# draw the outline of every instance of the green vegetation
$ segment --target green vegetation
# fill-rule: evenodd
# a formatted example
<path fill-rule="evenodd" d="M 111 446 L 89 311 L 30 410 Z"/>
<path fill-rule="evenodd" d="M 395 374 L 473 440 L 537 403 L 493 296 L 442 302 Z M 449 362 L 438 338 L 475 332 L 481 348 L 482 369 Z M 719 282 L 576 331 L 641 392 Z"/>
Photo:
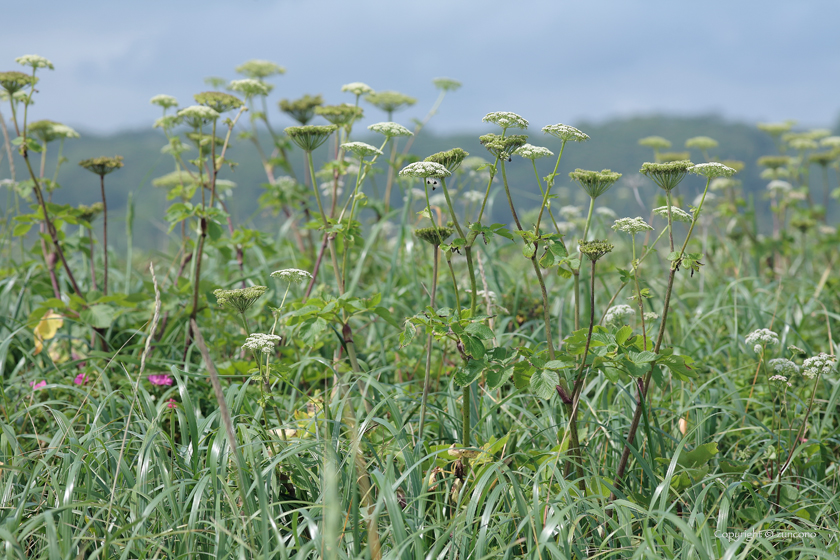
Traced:
<path fill-rule="evenodd" d="M 460 83 L 440 77 L 433 82 L 441 93 L 426 118 L 410 130 L 390 120 L 416 99 L 356 82 L 340 88 L 349 103 L 325 106 L 320 95 L 279 104 L 300 124 L 279 131 L 268 101 L 283 67 L 259 59 L 242 64 L 228 92 L 202 92 L 186 108 L 166 94 L 151 99 L 162 110 L 154 133 L 131 137 L 132 153 L 114 140 L 97 146 L 56 121 L 28 121 L 38 73 L 53 69 L 49 60 L 32 55 L 16 59 L 28 72 L 0 72 L 5 98 L 5 205 L 0 230 L 0 533 L 6 558 L 701 558 L 837 558 L 840 506 L 840 387 L 835 356 L 840 294 L 838 234 L 829 217 L 836 204 L 840 138 L 820 131 L 794 131 L 790 123 L 765 123 L 755 130 L 708 120 L 683 121 L 680 135 L 656 118 L 578 128 L 557 122 L 536 132 L 522 115 L 501 111 L 483 117 L 491 132 L 448 145 L 423 133 L 424 126 Z M 167 233 L 162 244 L 138 227 L 146 219 Z M 389 119 L 358 131 L 364 110 Z M 124 231 L 124 249 L 107 243 L 109 232 Z M 694 162 L 663 150 L 684 145 Z M 126 219 L 106 221 L 116 202 Z"/>

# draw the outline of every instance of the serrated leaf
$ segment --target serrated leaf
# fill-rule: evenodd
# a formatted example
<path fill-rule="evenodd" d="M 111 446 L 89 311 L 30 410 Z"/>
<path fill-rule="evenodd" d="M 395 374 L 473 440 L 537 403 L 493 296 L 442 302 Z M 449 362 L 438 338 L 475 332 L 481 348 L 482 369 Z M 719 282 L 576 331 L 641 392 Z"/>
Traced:
<path fill-rule="evenodd" d="M 550 251 L 546 251 L 544 255 L 539 259 L 539 263 L 542 268 L 549 268 L 553 265 L 555 261 L 554 254 Z"/>
<path fill-rule="evenodd" d="M 400 348 L 404 347 L 409 344 L 410 344 L 414 337 L 416 332 L 416 327 L 410 322 L 406 320 L 405 326 L 402 333 L 400 334 L 399 341 Z"/>
<path fill-rule="evenodd" d="M 83 322 L 96 328 L 108 328 L 112 323 L 116 315 L 116 310 L 109 305 L 101 304 L 97 304 L 84 309 L 80 314 L 81 319 Z"/>
<path fill-rule="evenodd" d="M 633 330 L 632 327 L 625 325 L 618 330 L 615 335 L 615 340 L 618 345 L 623 345 L 632 334 Z"/>
<path fill-rule="evenodd" d="M 460 338 L 468 355 L 474 359 L 479 360 L 484 356 L 485 350 L 484 344 L 478 338 L 464 333 Z"/>
<path fill-rule="evenodd" d="M 517 389 L 527 389 L 530 385 L 530 378 L 535 370 L 525 361 L 515 363 L 513 370 L 513 377 L 514 383 Z"/>
<path fill-rule="evenodd" d="M 482 360 L 469 360 L 464 366 L 457 369 L 453 379 L 456 384 L 463 387 L 469 385 L 478 378 L 483 370 L 486 366 L 486 363 Z"/>
<path fill-rule="evenodd" d="M 536 249 L 532 243 L 526 243 L 522 249 L 522 253 L 525 258 L 530 259 L 535 255 Z"/>
<path fill-rule="evenodd" d="M 493 368 L 487 372 L 486 378 L 488 389 L 494 389 L 501 387 L 513 374 L 514 366 L 503 368 L 499 367 Z"/>
<path fill-rule="evenodd" d="M 389 324 L 399 329 L 399 324 L 388 309 L 378 306 L 373 309 L 374 313 L 383 319 Z"/>
<path fill-rule="evenodd" d="M 559 375 L 554 371 L 546 369 L 542 369 L 534 372 L 530 379 L 530 387 L 532 392 L 537 396 L 544 399 L 549 399 L 555 394 L 557 386 L 559 382 Z"/>
<path fill-rule="evenodd" d="M 490 340 L 494 338 L 494 334 L 492 330 L 486 325 L 482 323 L 471 323 L 465 327 L 464 331 L 469 334 L 473 335 L 481 340 Z"/>

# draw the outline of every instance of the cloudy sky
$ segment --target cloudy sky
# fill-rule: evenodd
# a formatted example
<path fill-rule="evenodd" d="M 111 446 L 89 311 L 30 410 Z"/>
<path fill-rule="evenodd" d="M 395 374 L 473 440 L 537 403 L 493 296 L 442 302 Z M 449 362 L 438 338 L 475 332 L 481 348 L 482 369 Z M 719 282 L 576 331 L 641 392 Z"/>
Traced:
<path fill-rule="evenodd" d="M 398 115 L 400 122 L 423 116 L 437 96 L 430 79 L 443 75 L 463 82 L 463 88 L 446 99 L 431 128 L 439 132 L 479 129 L 484 113 L 501 110 L 518 112 L 536 125 L 656 113 L 679 115 L 714 114 L 741 121 L 796 119 L 807 126 L 833 126 L 840 116 L 840 1 L 712 0 L 691 3 L 660 0 L 515 0 L 231 0 L 55 1 L 4 2 L 0 70 L 15 69 L 14 58 L 21 54 L 41 54 L 54 62 L 56 70 L 43 73 L 33 117 L 57 120 L 89 131 L 106 132 L 149 127 L 159 111 L 147 102 L 156 93 L 174 94 L 184 105 L 192 103 L 191 94 L 205 90 L 204 77 L 237 78 L 232 68 L 251 58 L 269 59 L 287 68 L 287 75 L 276 78 L 272 100 L 320 92 L 330 104 L 353 100 L 339 86 L 360 80 L 379 90 L 394 89 L 419 98 L 417 107 Z M 379 121 L 382 115 L 370 107 L 366 116 Z M 276 113 L 277 124 L 292 124 Z"/>

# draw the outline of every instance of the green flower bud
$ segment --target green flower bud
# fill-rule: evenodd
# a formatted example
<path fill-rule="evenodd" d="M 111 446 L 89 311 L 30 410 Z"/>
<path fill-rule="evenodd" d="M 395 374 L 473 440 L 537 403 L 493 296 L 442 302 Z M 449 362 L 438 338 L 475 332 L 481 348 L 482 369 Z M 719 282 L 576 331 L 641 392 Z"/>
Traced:
<path fill-rule="evenodd" d="M 452 227 L 429 227 L 425 228 L 420 228 L 415 230 L 415 235 L 420 239 L 434 246 L 438 246 L 444 242 L 449 236 L 451 236 L 454 230 Z"/>
<path fill-rule="evenodd" d="M 414 105 L 418 101 L 414 98 L 395 91 L 384 91 L 382 92 L 371 92 L 365 97 L 366 101 L 378 108 L 390 114 L 398 110 Z"/>
<path fill-rule="evenodd" d="M 284 99 L 279 102 L 280 110 L 290 116 L 296 121 L 305 126 L 314 116 L 316 107 L 323 105 L 323 100 L 320 94 L 313 96 L 307 94 L 302 97 L 292 101 Z"/>
<path fill-rule="evenodd" d="M 580 252 L 588 257 L 590 261 L 595 262 L 613 250 L 614 246 L 605 240 L 595 240 L 589 241 L 579 240 L 579 244 Z"/>
<path fill-rule="evenodd" d="M 284 68 L 270 61 L 254 59 L 247 62 L 235 68 L 236 72 L 252 79 L 261 79 L 275 75 L 281 75 L 286 73 Z"/>
<path fill-rule="evenodd" d="M 335 125 L 326 125 L 322 126 L 308 125 L 307 126 L 287 127 L 285 131 L 292 141 L 302 149 L 307 152 L 312 152 L 323 144 L 329 137 L 334 132 L 339 128 Z"/>
<path fill-rule="evenodd" d="M 267 290 L 267 286 L 251 286 L 251 287 L 236 289 L 216 289 L 213 293 L 216 297 L 220 307 L 234 310 L 241 314 L 245 313 Z"/>
<path fill-rule="evenodd" d="M 668 140 L 662 137 L 658 136 L 650 136 L 640 139 L 638 142 L 639 145 L 651 148 L 657 150 L 667 149 L 671 147 L 672 143 Z"/>
<path fill-rule="evenodd" d="M 515 135 L 503 136 L 491 133 L 479 137 L 480 143 L 492 154 L 500 159 L 510 159 L 513 154 L 520 148 L 526 144 L 528 136 L 524 135 Z"/>
<path fill-rule="evenodd" d="M 639 172 L 652 180 L 661 188 L 667 192 L 673 190 L 684 178 L 693 165 L 691 161 L 684 160 L 665 163 L 652 163 L 648 162 L 643 164 Z"/>
<path fill-rule="evenodd" d="M 581 185 L 581 186 L 592 199 L 596 199 L 610 189 L 615 182 L 623 175 L 607 169 L 600 172 L 578 169 L 570 173 L 569 177 Z"/>
<path fill-rule="evenodd" d="M 102 177 L 124 166 L 122 156 L 116 156 L 112 157 L 102 157 L 92 158 L 80 161 L 79 165 L 95 174 L 99 175 Z"/>
<path fill-rule="evenodd" d="M 315 107 L 315 114 L 321 116 L 333 125 L 346 126 L 352 124 L 353 122 L 362 118 L 363 114 L 362 108 L 349 104 L 342 104 L 340 105 L 331 105 Z"/>
<path fill-rule="evenodd" d="M 231 110 L 240 108 L 244 105 L 243 101 L 236 97 L 226 93 L 215 91 L 205 92 L 194 95 L 195 101 L 201 105 L 209 107 L 218 113 L 223 113 Z"/>
<path fill-rule="evenodd" d="M 450 173 L 454 173 L 460 166 L 463 161 L 469 154 L 461 148 L 455 148 L 450 150 L 433 154 L 425 158 L 424 161 L 437 163 L 444 166 Z"/>
<path fill-rule="evenodd" d="M 33 86 L 37 83 L 38 79 L 22 72 L 14 71 L 9 71 L 5 72 L 0 72 L 0 85 L 11 97 L 17 92 L 28 86 Z"/>

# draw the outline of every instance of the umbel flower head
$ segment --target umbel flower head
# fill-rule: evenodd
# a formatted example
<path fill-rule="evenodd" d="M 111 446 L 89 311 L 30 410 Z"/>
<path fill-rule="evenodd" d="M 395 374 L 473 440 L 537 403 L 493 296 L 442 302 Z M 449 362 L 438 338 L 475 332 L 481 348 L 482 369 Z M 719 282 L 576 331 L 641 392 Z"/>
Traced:
<path fill-rule="evenodd" d="M 269 84 L 253 78 L 247 78 L 243 79 L 230 81 L 227 88 L 242 94 L 247 100 L 255 96 L 264 96 L 269 94 L 273 87 Z"/>
<path fill-rule="evenodd" d="M 453 79 L 443 77 L 439 77 L 432 80 L 434 87 L 440 90 L 447 92 L 451 91 L 455 91 L 462 86 L 461 82 Z"/>
<path fill-rule="evenodd" d="M 707 163 L 702 163 L 694 165 L 689 169 L 690 172 L 711 179 L 719 177 L 730 177 L 736 173 L 736 170 L 721 163 L 717 162 L 711 162 Z"/>
<path fill-rule="evenodd" d="M 673 190 L 684 178 L 693 165 L 691 161 L 685 160 L 664 163 L 652 163 L 648 162 L 643 164 L 639 172 L 652 180 L 661 188 L 667 192 Z"/>
<path fill-rule="evenodd" d="M 412 163 L 403 168 L 399 173 L 400 176 L 406 177 L 431 178 L 444 178 L 450 176 L 451 174 L 443 165 L 433 162 L 424 162 L 426 161 Z"/>
<path fill-rule="evenodd" d="M 79 162 L 80 166 L 102 177 L 124 166 L 122 155 L 113 157 L 100 157 L 83 160 Z"/>
<path fill-rule="evenodd" d="M 794 149 L 803 152 L 807 150 L 813 150 L 817 149 L 818 145 L 816 141 L 810 138 L 794 138 L 789 141 L 789 145 Z"/>
<path fill-rule="evenodd" d="M 173 96 L 163 94 L 159 94 L 154 96 L 150 99 L 150 104 L 158 105 L 164 109 L 172 108 L 173 107 L 177 107 L 178 103 L 177 99 Z"/>
<path fill-rule="evenodd" d="M 365 98 L 367 102 L 384 111 L 390 115 L 396 111 L 414 105 L 417 100 L 407 95 L 394 91 L 384 91 L 380 92 L 372 92 L 367 94 Z"/>
<path fill-rule="evenodd" d="M 364 83 L 360 82 L 351 82 L 353 83 L 346 84 L 341 87 L 341 92 L 348 92 L 353 94 L 358 96 L 356 97 L 374 92 L 373 88 Z"/>
<path fill-rule="evenodd" d="M 97 216 L 103 212 L 104 206 L 101 202 L 96 202 L 89 206 L 81 204 L 77 206 L 77 217 L 84 222 L 91 223 Z"/>
<path fill-rule="evenodd" d="M 351 124 L 356 120 L 361 119 L 363 115 L 363 109 L 346 103 L 339 105 L 331 105 L 314 107 L 315 114 L 321 116 L 332 124 L 343 126 Z"/>
<path fill-rule="evenodd" d="M 651 148 L 655 150 L 661 150 L 670 148 L 672 144 L 669 140 L 659 136 L 651 136 L 640 139 L 638 142 L 639 145 Z"/>
<path fill-rule="evenodd" d="M 209 107 L 220 114 L 231 110 L 240 108 L 244 105 L 243 101 L 233 95 L 216 91 L 209 91 L 196 94 L 194 96 L 195 101 L 201 105 Z"/>
<path fill-rule="evenodd" d="M 285 131 L 292 141 L 302 149 L 307 152 L 312 152 L 323 144 L 329 137 L 334 132 L 339 128 L 335 125 L 324 125 L 322 126 L 310 125 L 303 126 L 287 127 Z"/>
<path fill-rule="evenodd" d="M 776 170 L 785 166 L 789 164 L 791 159 L 789 156 L 777 155 L 772 155 L 766 156 L 759 157 L 757 161 L 758 165 L 771 169 Z"/>
<path fill-rule="evenodd" d="M 348 142 L 341 144 L 341 148 L 352 153 L 361 159 L 368 156 L 381 155 L 384 153 L 377 148 L 364 142 Z"/>
<path fill-rule="evenodd" d="M 612 227 L 613 230 L 620 231 L 634 235 L 641 232 L 653 230 L 654 228 L 647 223 L 642 217 L 630 218 L 624 217 L 626 218 L 621 218 L 615 221 Z"/>
<path fill-rule="evenodd" d="M 598 172 L 579 169 L 574 170 L 576 171 L 568 173 L 570 178 L 580 184 L 591 198 L 595 199 L 607 191 L 622 175 L 607 169 Z"/>
<path fill-rule="evenodd" d="M 745 341 L 748 346 L 752 345 L 755 353 L 760 353 L 764 345 L 778 345 L 779 341 L 777 333 L 765 328 L 758 329 L 745 336 Z"/>
<path fill-rule="evenodd" d="M 504 130 L 510 128 L 527 129 L 529 122 L 518 114 L 511 112 L 493 112 L 489 113 L 482 118 L 483 122 L 487 122 L 498 125 Z"/>
<path fill-rule="evenodd" d="M 395 122 L 380 122 L 368 126 L 368 129 L 372 131 L 383 135 L 389 138 L 396 137 L 411 136 L 414 134 L 405 127 Z"/>
<path fill-rule="evenodd" d="M 727 177 L 719 177 L 712 180 L 710 184 L 710 190 L 715 191 L 725 190 L 730 189 L 735 189 L 741 187 L 742 183 L 740 180 Z"/>
<path fill-rule="evenodd" d="M 287 99 L 280 100 L 279 105 L 281 111 L 289 115 L 296 121 L 302 125 L 306 125 L 314 116 L 316 107 L 323 105 L 323 100 L 320 94 L 313 96 L 306 94 L 300 98 L 291 101 Z"/>
<path fill-rule="evenodd" d="M 26 87 L 37 83 L 38 79 L 30 75 L 17 71 L 8 71 L 6 72 L 0 72 L 0 86 L 11 96 Z"/>
<path fill-rule="evenodd" d="M 579 246 L 580 252 L 588 257 L 590 261 L 595 262 L 605 255 L 611 252 L 614 248 L 614 246 L 605 240 L 595 240 L 589 241 L 579 240 Z"/>
<path fill-rule="evenodd" d="M 38 55 L 24 55 L 15 59 L 16 62 L 21 65 L 30 67 L 34 69 L 43 68 L 47 68 L 54 71 L 54 65 L 47 59 Z"/>
<path fill-rule="evenodd" d="M 786 377 L 785 381 L 799 372 L 799 368 L 793 361 L 783 358 L 777 358 L 769 360 L 768 364 L 776 374 Z"/>
<path fill-rule="evenodd" d="M 276 344 L 281 340 L 281 336 L 271 334 L 255 333 L 249 335 L 242 347 L 242 348 L 266 354 L 270 354 Z"/>
<path fill-rule="evenodd" d="M 826 167 L 838 158 L 838 153 L 831 151 L 826 151 L 820 152 L 813 153 L 809 155 L 808 160 L 811 163 L 819 165 L 822 167 Z"/>
<path fill-rule="evenodd" d="M 234 310 L 241 314 L 245 313 L 267 290 L 267 286 L 250 286 L 250 287 L 235 289 L 218 289 L 213 292 L 220 307 Z"/>
<path fill-rule="evenodd" d="M 686 160 L 690 159 L 690 152 L 687 151 L 683 152 L 664 152 L 660 153 L 659 158 L 659 163 L 664 163 L 677 161 Z"/>
<path fill-rule="evenodd" d="M 590 139 L 590 137 L 576 128 L 568 125 L 557 123 L 559 124 L 549 125 L 542 128 L 542 132 L 545 134 L 549 134 L 564 141 L 584 142 Z"/>
<path fill-rule="evenodd" d="M 177 112 L 177 116 L 181 118 L 190 126 L 195 129 L 199 128 L 204 124 L 208 123 L 215 120 L 220 116 L 218 112 L 211 107 L 200 105 L 193 105 L 180 110 Z"/>
<path fill-rule="evenodd" d="M 820 139 L 820 145 L 824 147 L 835 149 L 836 148 L 840 148 L 840 136 L 831 136 Z"/>
<path fill-rule="evenodd" d="M 289 268 L 291 269 L 284 269 L 275 271 L 270 274 L 271 277 L 278 278 L 291 284 L 299 284 L 305 280 L 312 278 L 312 275 L 307 271 L 299 269 Z"/>
<path fill-rule="evenodd" d="M 48 143 L 58 139 L 75 138 L 79 138 L 78 132 L 63 124 L 48 120 L 40 120 L 32 123 L 28 126 L 29 132 L 44 143 Z"/>
<path fill-rule="evenodd" d="M 235 68 L 236 72 L 249 78 L 261 80 L 261 79 L 275 75 L 280 75 L 285 74 L 285 68 L 266 60 L 253 59 Z"/>
<path fill-rule="evenodd" d="M 610 326 L 615 326 L 628 324 L 629 320 L 635 315 L 635 311 L 631 306 L 624 304 L 620 304 L 609 308 L 605 315 L 604 320 L 605 323 Z"/>
<path fill-rule="evenodd" d="M 789 131 L 796 122 L 792 120 L 787 120 L 787 121 L 775 123 L 758 123 L 757 128 L 775 137 Z"/>
<path fill-rule="evenodd" d="M 693 137 L 686 140 L 685 145 L 686 148 L 692 148 L 705 151 L 711 149 L 718 147 L 719 143 L 711 137 L 705 136 L 696 136 L 698 137 Z"/>
<path fill-rule="evenodd" d="M 811 379 L 815 378 L 819 375 L 826 375 L 830 373 L 836 360 L 835 356 L 826 354 L 821 352 L 819 355 L 806 359 L 803 363 L 803 375 Z"/>
<path fill-rule="evenodd" d="M 470 154 L 461 148 L 454 148 L 450 150 L 436 153 L 429 156 L 424 159 L 425 162 L 430 162 L 437 163 L 445 167 L 450 173 L 454 173 L 460 166 L 463 160 Z"/>
<path fill-rule="evenodd" d="M 444 242 L 454 232 L 452 227 L 433 226 L 435 227 L 422 228 L 416 229 L 414 233 L 420 239 L 434 246 L 438 246 Z"/>
<path fill-rule="evenodd" d="M 691 214 L 675 206 L 671 206 L 670 209 L 672 220 L 690 223 L 693 219 Z M 653 209 L 653 212 L 658 215 L 667 219 L 668 217 L 668 206 L 664 206 Z"/>
<path fill-rule="evenodd" d="M 554 156 L 553 152 L 546 148 L 532 145 L 526 143 L 515 151 L 514 154 L 533 161 L 540 158 Z"/>
<path fill-rule="evenodd" d="M 526 144 L 528 137 L 525 135 L 518 135 L 514 134 L 507 136 L 503 136 L 491 133 L 479 137 L 480 143 L 492 154 L 500 159 L 510 159 L 512 155 L 520 148 Z"/>

